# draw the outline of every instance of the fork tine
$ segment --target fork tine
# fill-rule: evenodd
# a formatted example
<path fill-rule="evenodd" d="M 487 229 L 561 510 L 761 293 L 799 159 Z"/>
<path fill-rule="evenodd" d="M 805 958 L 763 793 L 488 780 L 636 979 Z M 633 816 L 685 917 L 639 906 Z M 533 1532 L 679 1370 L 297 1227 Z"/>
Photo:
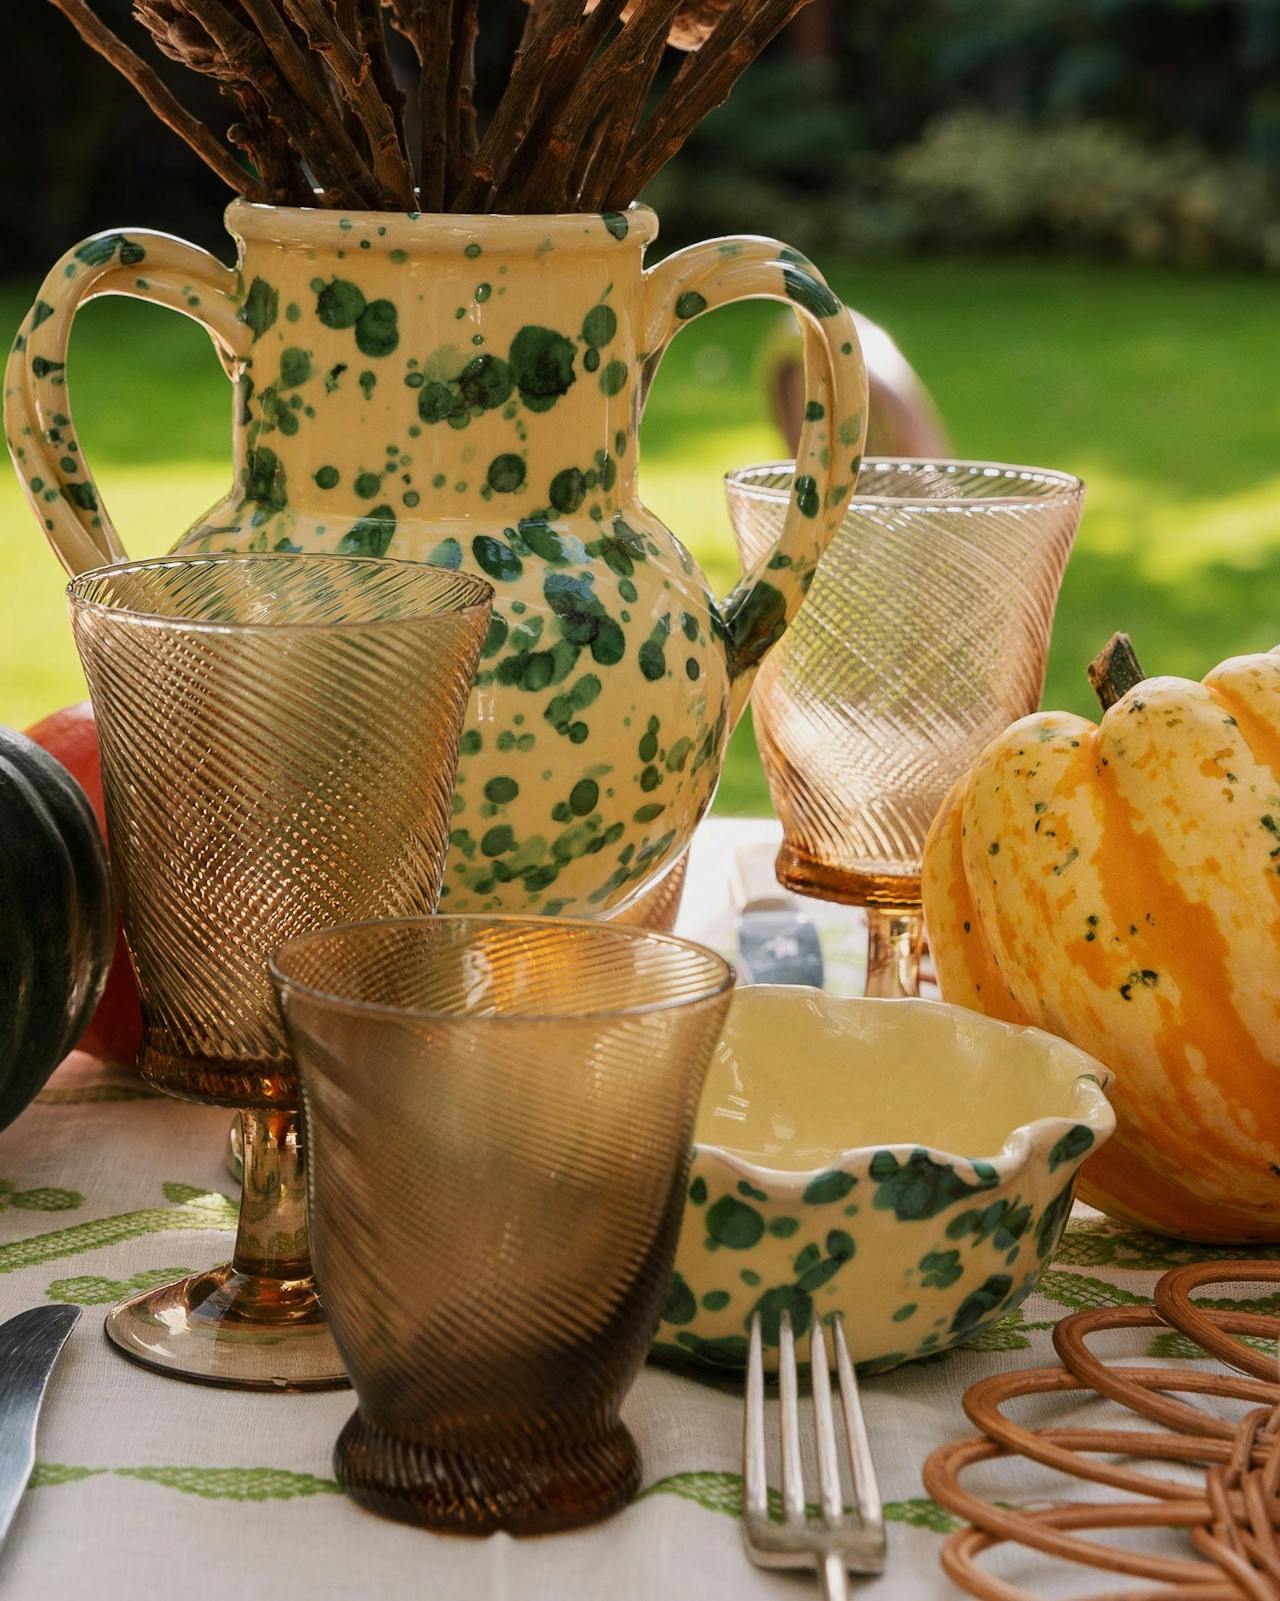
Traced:
<path fill-rule="evenodd" d="M 783 1494 L 784 1508 L 788 1522 L 802 1522 L 805 1518 L 805 1505 L 798 1405 L 798 1387 L 795 1345 L 789 1314 L 784 1310 L 780 1318 L 779 1341 L 779 1369 Z"/>
<path fill-rule="evenodd" d="M 767 1470 L 764 1413 L 764 1388 L 761 1317 L 758 1312 L 752 1318 L 747 1370 L 744 1425 L 744 1511 L 747 1518 L 767 1518 Z"/>
<path fill-rule="evenodd" d="M 827 1342 L 820 1317 L 815 1316 L 812 1328 L 810 1345 L 811 1381 L 816 1433 L 820 1499 L 823 1514 L 829 1524 L 838 1524 L 843 1517 L 843 1496 L 840 1481 L 835 1423 L 829 1374 Z"/>
<path fill-rule="evenodd" d="M 883 1534 L 884 1528 L 883 1506 L 860 1400 L 857 1380 L 846 1342 L 842 1314 L 835 1314 L 832 1324 L 837 1360 L 842 1405 L 850 1449 L 854 1492 L 859 1517 L 865 1529 Z"/>

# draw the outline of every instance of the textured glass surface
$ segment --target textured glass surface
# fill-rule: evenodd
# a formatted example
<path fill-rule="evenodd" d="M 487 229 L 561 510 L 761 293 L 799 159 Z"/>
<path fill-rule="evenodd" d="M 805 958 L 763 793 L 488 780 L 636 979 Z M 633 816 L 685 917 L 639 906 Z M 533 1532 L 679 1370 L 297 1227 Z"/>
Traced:
<path fill-rule="evenodd" d="M 487 586 L 464 575 L 415 564 L 340 557 L 211 557 L 126 564 L 81 575 L 71 584 L 72 621 L 97 716 L 114 869 L 145 1011 L 143 1074 L 171 1093 L 237 1105 L 293 1105 L 293 1077 L 266 970 L 269 953 L 303 930 L 360 918 L 431 911 L 436 903 L 447 840 L 459 725 L 485 623 Z"/>
<path fill-rule="evenodd" d="M 336 556 L 262 555 L 167 558 L 84 573 L 70 585 L 72 622 L 97 716 L 113 868 L 144 1007 L 143 1073 L 169 1094 L 242 1107 L 246 1178 L 233 1261 L 139 1295 L 108 1314 L 107 1334 L 132 1359 L 182 1378 L 267 1389 L 323 1387 L 347 1382 L 316 1297 L 306 1238 L 304 1160 L 293 1111 L 298 1087 L 266 966 L 269 954 L 293 935 L 352 918 L 433 910 L 444 868 L 458 740 L 493 592 L 481 581 L 422 565 Z"/>
<path fill-rule="evenodd" d="M 681 1221 L 694 1118 L 706 1068 L 729 1002 L 733 971 L 714 954 L 668 936 L 606 924 L 446 917 L 331 931 L 293 942 L 275 960 L 281 1004 L 299 1066 L 311 1152 L 311 1217 L 318 1275 L 333 1330 L 360 1401 L 335 1450 L 336 1473 L 359 1503 L 402 1520 L 460 1532 L 551 1530 L 589 1521 L 623 1506 L 638 1485 L 637 1449 L 617 1414 L 656 1328 Z"/>
<path fill-rule="evenodd" d="M 864 463 L 853 501 L 795 621 L 762 667 L 752 696 L 756 736 L 785 840 L 777 868 L 782 881 L 799 891 L 848 902 L 907 906 L 918 902 L 922 841 L 947 791 L 992 736 L 1038 705 L 1058 590 L 1081 514 L 1084 486 L 1069 474 L 983 463 L 871 460 Z M 777 538 L 790 490 L 793 467 L 788 463 L 740 470 L 726 480 L 730 510 L 744 562 L 753 560 Z"/>

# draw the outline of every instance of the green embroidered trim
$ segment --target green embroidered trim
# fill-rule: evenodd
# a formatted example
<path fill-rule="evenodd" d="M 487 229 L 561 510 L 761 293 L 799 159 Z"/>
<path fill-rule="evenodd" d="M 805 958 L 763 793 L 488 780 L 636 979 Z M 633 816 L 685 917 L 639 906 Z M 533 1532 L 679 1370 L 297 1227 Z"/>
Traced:
<path fill-rule="evenodd" d="M 1066 1267 L 1113 1266 L 1119 1269 L 1155 1272 L 1193 1262 L 1227 1259 L 1280 1259 L 1280 1246 L 1253 1245 L 1233 1248 L 1221 1245 L 1197 1245 L 1147 1233 L 1101 1218 L 1080 1219 L 1070 1224 L 1061 1239 L 1054 1265 Z"/>
<path fill-rule="evenodd" d="M 99 1468 L 36 1462 L 28 1487 L 37 1488 L 75 1482 L 92 1477 L 106 1475 L 143 1481 L 206 1499 L 244 1501 L 291 1499 L 341 1493 L 336 1481 L 309 1474 L 268 1467 L 242 1468 L 205 1468 L 170 1466 Z"/>
<path fill-rule="evenodd" d="M 1148 1356 L 1155 1358 L 1165 1357 L 1181 1360 L 1203 1360 L 1210 1357 L 1210 1353 L 1188 1337 L 1176 1331 L 1170 1331 L 1156 1336 L 1147 1352 Z M 1267 1356 L 1275 1356 L 1275 1342 L 1264 1337 L 1236 1334 L 1233 1338 Z"/>
<path fill-rule="evenodd" d="M 57 1086 L 47 1088 L 39 1092 L 34 1099 L 37 1104 L 69 1105 L 106 1102 L 124 1102 L 156 1098 L 162 1093 L 140 1081 L 135 1084 L 102 1083 L 63 1087 Z"/>
<path fill-rule="evenodd" d="M 1052 1329 L 1055 1325 L 1055 1320 L 1027 1322 L 1020 1307 L 999 1320 L 988 1328 L 960 1343 L 959 1349 L 983 1352 L 998 1352 L 1030 1348 L 1031 1342 L 1025 1335 L 1031 1331 Z"/>
<path fill-rule="evenodd" d="M 739 1473 L 715 1470 L 696 1470 L 681 1472 L 661 1479 L 639 1492 L 635 1498 L 637 1502 L 657 1494 L 670 1494 L 695 1502 L 706 1510 L 737 1518 L 741 1516 L 743 1479 Z M 963 1523 L 929 1497 L 884 1503 L 886 1519 L 928 1529 L 940 1534 L 964 1527 Z M 770 1487 L 768 1494 L 769 1515 L 775 1521 L 783 1521 L 783 1505 L 780 1492 Z M 816 1517 L 820 1509 L 816 1503 L 807 1507 L 808 1516 Z"/>
<path fill-rule="evenodd" d="M 182 1200 L 180 1205 L 153 1208 L 93 1221 L 0 1245 L 0 1275 L 150 1234 L 176 1230 L 232 1229 L 237 1222 L 238 1207 L 218 1192 L 204 1192 L 185 1185 L 165 1184 L 165 1195 Z"/>
<path fill-rule="evenodd" d="M 111 1304 L 180 1278 L 188 1276 L 196 1270 L 186 1267 L 177 1266 L 143 1271 L 126 1280 L 116 1280 L 90 1275 L 72 1277 L 51 1281 L 45 1293 L 51 1301 L 87 1305 Z"/>
<path fill-rule="evenodd" d="M 77 1191 L 57 1188 L 41 1187 L 19 1192 L 11 1180 L 0 1180 L 0 1210 L 7 1208 L 50 1211 L 76 1209 L 84 1203 L 84 1197 Z"/>
<path fill-rule="evenodd" d="M 1040 1295 L 1076 1310 L 1110 1308 L 1121 1306 L 1146 1306 L 1150 1304 L 1149 1297 L 1137 1294 L 1103 1280 L 1075 1273 L 1060 1271 L 1056 1267 L 1048 1270 L 1041 1277 L 1037 1290 Z"/>

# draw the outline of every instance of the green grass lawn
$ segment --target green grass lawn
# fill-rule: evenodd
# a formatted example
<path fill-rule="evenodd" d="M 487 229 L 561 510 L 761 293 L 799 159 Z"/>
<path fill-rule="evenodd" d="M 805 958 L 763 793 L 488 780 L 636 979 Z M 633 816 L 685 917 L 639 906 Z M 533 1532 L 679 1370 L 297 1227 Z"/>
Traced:
<path fill-rule="evenodd" d="M 1089 481 L 1089 504 L 1061 598 L 1045 702 L 1088 713 L 1092 707 L 1083 667 L 1116 627 L 1130 631 L 1147 671 L 1199 675 L 1223 655 L 1272 646 L 1280 639 L 1280 323 L 1274 283 L 1246 276 L 1027 262 L 929 262 L 834 269 L 833 280 L 847 300 L 889 327 L 933 390 L 959 453 L 1068 468 Z M 227 473 L 229 394 L 210 348 L 195 325 L 154 309 L 112 299 L 89 307 L 77 328 L 71 370 L 78 429 L 113 517 L 133 554 L 160 553 L 222 490 Z M 657 381 L 642 435 L 644 497 L 700 559 L 718 591 L 730 587 L 736 566 L 719 480 L 729 467 L 778 456 L 781 444 L 768 419 L 758 373 L 758 351 L 778 312 L 759 304 L 701 319 L 676 341 Z M 7 472 L 0 484 L 0 722 L 21 726 L 84 692 L 65 619 L 60 570 Z M 746 727 L 735 738 L 717 804 L 722 811 L 766 811 L 769 803 Z M 0 292 L 0 327 L 8 334 L 35 293 L 34 282 Z"/>

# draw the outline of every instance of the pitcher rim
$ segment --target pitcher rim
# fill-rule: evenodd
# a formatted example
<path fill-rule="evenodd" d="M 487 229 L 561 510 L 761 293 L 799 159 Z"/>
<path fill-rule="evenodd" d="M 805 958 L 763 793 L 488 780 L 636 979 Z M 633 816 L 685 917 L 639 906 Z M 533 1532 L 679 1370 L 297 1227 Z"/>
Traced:
<path fill-rule="evenodd" d="M 438 250 L 455 236 L 460 250 L 471 244 L 485 245 L 485 235 L 495 236 L 492 247 L 506 254 L 547 254 L 546 240 L 552 239 L 557 250 L 592 252 L 619 245 L 650 244 L 658 235 L 659 221 L 652 208 L 635 201 L 623 211 L 556 213 L 495 213 L 413 212 L 282 206 L 236 198 L 223 213 L 227 230 L 237 239 L 272 243 L 331 246 L 347 239 L 359 249 L 392 249 L 415 243 Z"/>

